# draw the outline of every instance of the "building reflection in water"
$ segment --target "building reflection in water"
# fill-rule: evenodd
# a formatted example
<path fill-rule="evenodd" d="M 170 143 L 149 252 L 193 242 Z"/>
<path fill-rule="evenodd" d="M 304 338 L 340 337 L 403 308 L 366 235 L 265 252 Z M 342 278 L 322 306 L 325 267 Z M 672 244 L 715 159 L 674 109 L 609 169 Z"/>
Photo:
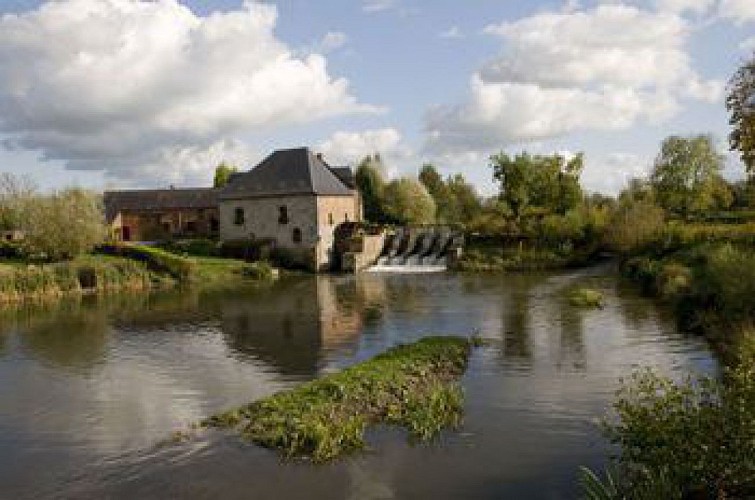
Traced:
<path fill-rule="evenodd" d="M 357 342 L 362 326 L 361 311 L 354 301 L 359 301 L 354 284 L 340 285 L 334 280 L 323 277 L 299 280 L 284 284 L 273 293 L 256 295 L 248 298 L 226 301 L 221 312 L 222 330 L 228 344 L 234 351 L 263 361 L 282 374 L 297 376 L 312 376 L 317 374 L 326 355 L 330 352 L 348 348 Z M 343 301 L 344 293 L 350 300 Z"/>

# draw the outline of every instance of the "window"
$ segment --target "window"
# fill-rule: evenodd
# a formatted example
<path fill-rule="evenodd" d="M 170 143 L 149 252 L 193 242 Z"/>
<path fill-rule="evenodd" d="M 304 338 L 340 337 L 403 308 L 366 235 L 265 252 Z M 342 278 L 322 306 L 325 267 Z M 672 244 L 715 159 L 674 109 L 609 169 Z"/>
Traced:
<path fill-rule="evenodd" d="M 346 212 L 344 215 L 344 221 L 348 223 L 350 221 L 349 216 L 348 212 L 347 214 Z"/>
<path fill-rule="evenodd" d="M 235 210 L 234 215 L 234 224 L 237 225 L 243 225 L 245 222 L 245 213 L 243 208 L 239 207 L 238 206 Z"/>
<path fill-rule="evenodd" d="M 188 233 L 196 233 L 198 229 L 198 226 L 196 221 L 187 221 L 185 225 L 185 231 Z"/>
<path fill-rule="evenodd" d="M 282 225 L 284 225 L 288 224 L 289 220 L 287 206 L 280 206 L 279 209 L 279 214 L 278 223 Z"/>
<path fill-rule="evenodd" d="M 333 225 L 334 223 L 334 218 L 332 213 L 329 213 L 328 216 L 328 223 L 329 225 Z"/>
<path fill-rule="evenodd" d="M 300 228 L 294 228 L 292 234 L 292 236 L 293 242 L 298 244 L 302 242 L 302 232 Z"/>

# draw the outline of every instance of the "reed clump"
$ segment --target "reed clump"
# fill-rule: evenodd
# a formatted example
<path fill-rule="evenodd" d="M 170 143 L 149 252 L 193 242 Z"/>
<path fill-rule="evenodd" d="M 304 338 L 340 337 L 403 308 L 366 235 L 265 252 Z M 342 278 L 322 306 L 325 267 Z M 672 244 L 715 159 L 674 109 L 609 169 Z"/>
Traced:
<path fill-rule="evenodd" d="M 308 458 L 315 462 L 324 462 L 363 448 L 365 431 L 370 425 L 387 424 L 406 428 L 413 439 L 427 440 L 438 434 L 443 428 L 460 424 L 463 408 L 463 394 L 458 381 L 466 368 L 473 341 L 458 337 L 427 337 L 415 343 L 396 347 L 372 359 L 339 372 L 239 408 L 208 417 L 201 425 L 205 427 L 231 428 L 239 431 L 242 437 L 261 446 L 277 450 L 285 457 Z"/>

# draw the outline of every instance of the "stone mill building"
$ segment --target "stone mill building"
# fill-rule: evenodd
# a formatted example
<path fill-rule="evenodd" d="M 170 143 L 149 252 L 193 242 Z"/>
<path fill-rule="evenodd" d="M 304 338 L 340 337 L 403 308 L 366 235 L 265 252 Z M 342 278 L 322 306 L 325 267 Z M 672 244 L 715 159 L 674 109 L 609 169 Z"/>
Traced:
<path fill-rule="evenodd" d="M 328 270 L 334 260 L 334 230 L 342 222 L 358 222 L 362 220 L 362 200 L 356 188 L 353 172 L 349 167 L 335 167 L 328 165 L 324 159 L 307 148 L 276 150 L 251 170 L 233 175 L 223 189 L 204 188 L 131 191 L 110 191 L 105 193 L 106 216 L 115 238 L 124 241 L 153 241 L 171 238 L 217 237 L 222 241 L 252 241 L 286 250 L 295 259 L 315 270 Z"/>

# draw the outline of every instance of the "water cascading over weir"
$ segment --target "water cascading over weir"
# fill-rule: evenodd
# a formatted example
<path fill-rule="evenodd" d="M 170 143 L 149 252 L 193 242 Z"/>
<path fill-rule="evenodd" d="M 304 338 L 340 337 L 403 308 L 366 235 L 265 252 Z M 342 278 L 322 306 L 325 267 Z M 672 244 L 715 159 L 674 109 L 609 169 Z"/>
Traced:
<path fill-rule="evenodd" d="M 415 273 L 445 271 L 452 262 L 460 257 L 463 244 L 463 234 L 445 226 L 424 226 L 422 227 L 401 227 L 381 231 L 374 234 L 352 237 L 348 250 L 344 253 L 342 270 L 349 272 L 357 271 Z"/>

